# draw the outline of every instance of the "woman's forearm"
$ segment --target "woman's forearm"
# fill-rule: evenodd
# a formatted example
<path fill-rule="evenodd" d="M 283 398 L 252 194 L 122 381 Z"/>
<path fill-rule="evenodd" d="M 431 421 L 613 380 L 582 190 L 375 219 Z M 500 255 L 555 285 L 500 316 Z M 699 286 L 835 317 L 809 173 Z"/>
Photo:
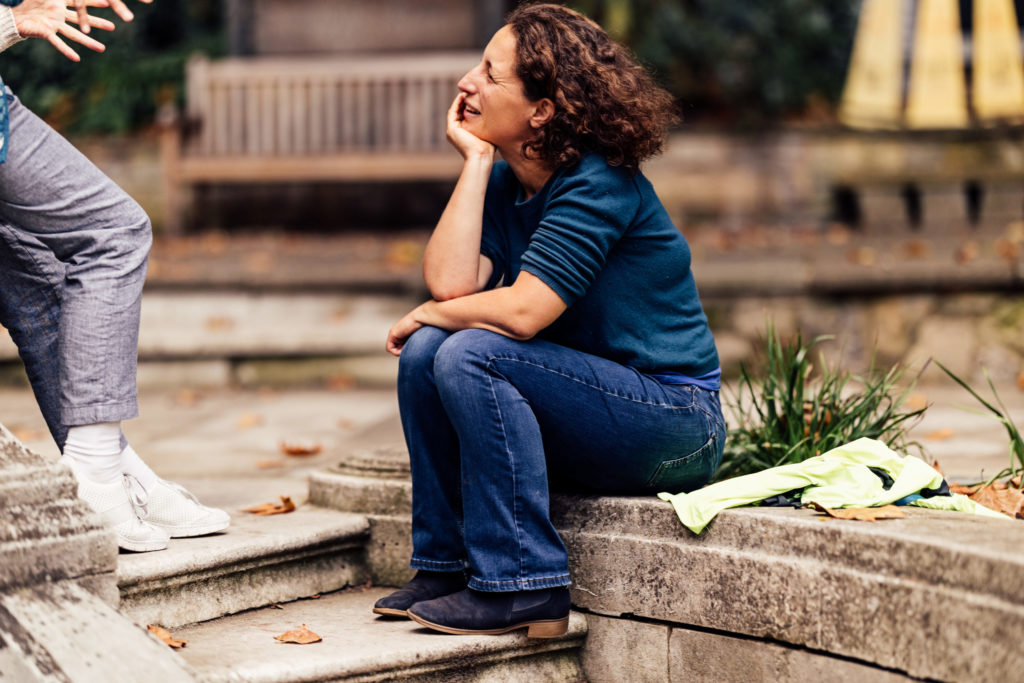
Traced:
<path fill-rule="evenodd" d="M 493 150 L 487 154 L 474 154 L 467 158 L 454 191 L 429 241 L 424 254 L 423 271 L 425 282 L 432 296 L 436 299 L 442 301 L 474 293 L 481 289 L 481 257 L 480 252 L 484 199 L 493 161 Z"/>

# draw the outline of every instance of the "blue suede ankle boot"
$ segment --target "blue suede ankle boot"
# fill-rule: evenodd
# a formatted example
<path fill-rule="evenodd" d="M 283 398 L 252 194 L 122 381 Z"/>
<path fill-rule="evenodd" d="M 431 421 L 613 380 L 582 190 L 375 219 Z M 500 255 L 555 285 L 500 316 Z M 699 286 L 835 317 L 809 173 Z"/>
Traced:
<path fill-rule="evenodd" d="M 463 590 L 467 584 L 467 579 L 464 572 L 435 572 L 419 570 L 411 581 L 398 590 L 378 600 L 374 605 L 373 612 L 381 615 L 406 617 L 408 608 L 417 602 L 433 599 Z"/>
<path fill-rule="evenodd" d="M 562 636 L 567 632 L 570 606 L 569 590 L 565 587 L 513 592 L 482 592 L 467 588 L 459 592 L 434 599 L 417 603 L 408 609 L 408 616 L 423 626 L 446 633 L 471 635 L 478 634 L 499 634 L 522 628 L 528 628 L 528 638 L 553 638 Z"/>

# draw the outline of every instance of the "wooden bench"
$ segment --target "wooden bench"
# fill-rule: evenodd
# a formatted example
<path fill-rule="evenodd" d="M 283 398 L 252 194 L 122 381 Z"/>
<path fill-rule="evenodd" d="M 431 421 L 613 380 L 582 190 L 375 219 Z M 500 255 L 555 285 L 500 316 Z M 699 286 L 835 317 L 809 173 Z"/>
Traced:
<path fill-rule="evenodd" d="M 166 200 L 165 229 L 173 234 L 182 230 L 188 188 L 198 183 L 443 180 L 456 178 L 461 167 L 461 159 L 445 140 L 445 114 L 455 94 L 458 79 L 480 59 L 477 52 L 431 53 L 315 58 L 234 58 L 212 61 L 202 57 L 191 60 L 186 69 L 186 109 L 184 118 L 165 125 L 161 148 Z"/>

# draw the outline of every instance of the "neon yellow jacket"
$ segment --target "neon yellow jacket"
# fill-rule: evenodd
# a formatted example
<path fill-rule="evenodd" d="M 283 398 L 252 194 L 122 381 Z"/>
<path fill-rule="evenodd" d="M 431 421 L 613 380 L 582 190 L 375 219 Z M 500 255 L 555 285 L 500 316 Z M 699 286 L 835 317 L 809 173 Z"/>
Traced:
<path fill-rule="evenodd" d="M 689 493 L 658 493 L 659 498 L 672 504 L 681 522 L 694 533 L 700 533 L 722 509 L 755 503 L 777 494 L 803 489 L 800 499 L 803 506 L 813 502 L 828 508 L 881 506 L 892 503 L 924 489 L 934 489 L 943 485 L 942 475 L 917 457 L 899 455 L 877 439 L 862 438 L 799 463 L 781 466 L 719 482 Z M 1009 520 L 1007 516 L 980 505 L 960 494 L 913 500 L 910 505 L 964 512 Z M 895 482 L 889 489 L 884 489 L 882 479 L 868 468 L 880 468 L 888 473 Z"/>

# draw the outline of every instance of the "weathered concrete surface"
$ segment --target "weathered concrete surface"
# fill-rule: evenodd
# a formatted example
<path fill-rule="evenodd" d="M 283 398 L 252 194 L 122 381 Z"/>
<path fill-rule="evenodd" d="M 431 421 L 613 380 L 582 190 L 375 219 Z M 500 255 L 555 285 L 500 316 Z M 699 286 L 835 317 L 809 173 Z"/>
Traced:
<path fill-rule="evenodd" d="M 48 462 L 24 446 L 0 423 L 0 591 L 51 581 L 71 580 L 88 582 L 100 595 L 116 604 L 116 592 L 113 575 L 117 560 L 117 546 L 112 534 L 86 504 L 77 498 L 77 484 L 68 468 Z"/>
<path fill-rule="evenodd" d="M 583 667 L 589 683 L 619 683 L 626 680 L 632 683 L 669 683 L 669 640 L 673 629 L 667 625 L 587 614 L 588 633 L 582 652 Z M 688 672 L 679 676 L 676 680 L 709 680 L 690 676 Z"/>
<path fill-rule="evenodd" d="M 390 590 L 376 589 L 348 591 L 279 606 L 284 609 L 262 609 L 174 631 L 176 636 L 190 641 L 180 655 L 208 682 L 283 683 L 287 681 L 378 681 L 391 680 L 475 682 L 536 681 L 568 682 L 583 680 L 578 653 L 587 629 L 584 615 L 573 613 L 567 636 L 551 640 L 527 639 L 524 631 L 497 636 L 452 636 L 426 630 L 409 620 L 378 617 L 371 612 L 372 604 Z M 273 637 L 303 624 L 323 638 L 322 643 L 300 646 L 275 642 Z"/>
<path fill-rule="evenodd" d="M 703 535 L 695 536 L 681 526 L 670 508 L 648 498 L 594 498 L 555 496 L 551 514 L 569 548 L 574 604 L 606 615 L 630 615 L 784 642 L 904 671 L 913 676 L 952 680 L 1009 680 L 1024 664 L 1024 655 L 1014 646 L 1024 634 L 1024 552 L 1024 529 L 1016 523 L 927 510 L 907 510 L 908 519 L 873 524 L 822 520 L 814 513 L 802 510 L 749 508 L 723 512 Z"/>
<path fill-rule="evenodd" d="M 788 647 L 779 644 L 681 628 L 672 628 L 669 642 L 669 676 L 666 680 L 725 681 L 785 681 L 789 683 L 818 683 L 829 680 L 851 683 L 905 683 L 914 679 L 899 673 L 798 648 Z"/>
<path fill-rule="evenodd" d="M 176 683 L 196 680 L 190 668 L 168 647 L 92 593 L 69 581 L 40 585 L 0 594 L 0 680 L 18 683 L 33 681 L 64 681 L 78 683 L 108 683 L 112 681 L 131 683 Z"/>
<path fill-rule="evenodd" d="M 369 535 L 366 517 L 302 505 L 295 513 L 269 516 L 235 515 L 227 532 L 199 538 L 174 539 L 166 551 L 122 556 L 117 571 L 122 610 L 141 624 L 158 624 L 170 628 L 364 583 L 369 578 L 363 559 L 363 545 Z"/>
<path fill-rule="evenodd" d="M 412 507 L 412 489 L 409 474 L 408 457 L 404 449 L 387 447 L 368 451 L 357 451 L 330 470 L 315 472 L 310 475 L 310 500 L 314 504 L 335 509 L 365 514 L 370 521 L 370 537 L 366 545 L 366 560 L 372 583 L 376 585 L 398 586 L 410 579 L 413 573 L 408 566 L 411 549 L 410 519 Z"/>
<path fill-rule="evenodd" d="M 86 504 L 77 498 L 77 486 L 69 469 L 48 462 L 25 447 L 0 424 L 0 681 L 25 681 L 193 681 L 187 667 L 175 659 L 171 652 L 113 609 L 117 603 L 116 569 L 118 557 L 116 539 Z"/>

